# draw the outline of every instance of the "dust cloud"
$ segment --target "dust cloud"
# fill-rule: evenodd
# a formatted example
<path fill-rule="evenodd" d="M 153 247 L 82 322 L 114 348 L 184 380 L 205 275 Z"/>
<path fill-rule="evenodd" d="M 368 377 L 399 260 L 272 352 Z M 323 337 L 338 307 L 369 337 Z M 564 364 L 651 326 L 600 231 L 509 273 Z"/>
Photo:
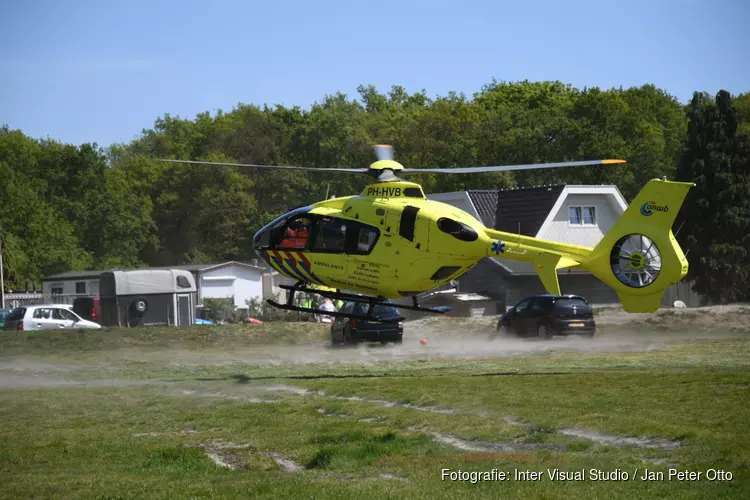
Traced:
<path fill-rule="evenodd" d="M 223 352 L 207 352 L 197 353 L 184 350 L 169 352 L 169 364 L 179 366 L 219 366 L 235 364 L 279 366 L 289 364 L 349 364 L 370 365 L 385 362 L 475 360 L 534 355 L 557 352 L 604 353 L 639 352 L 665 349 L 671 344 L 687 341 L 736 337 L 741 333 L 729 331 L 703 331 L 699 329 L 688 331 L 658 331 L 651 328 L 637 327 L 617 327 L 609 326 L 605 332 L 592 338 L 577 336 L 559 336 L 548 340 L 507 336 L 497 337 L 493 328 L 485 319 L 474 320 L 467 318 L 466 324 L 456 328 L 441 326 L 438 320 L 421 320 L 405 323 L 403 344 L 360 343 L 354 346 L 344 346 L 332 345 L 330 341 L 307 345 L 268 346 Z M 421 343 L 422 338 L 426 340 L 426 344 Z"/>

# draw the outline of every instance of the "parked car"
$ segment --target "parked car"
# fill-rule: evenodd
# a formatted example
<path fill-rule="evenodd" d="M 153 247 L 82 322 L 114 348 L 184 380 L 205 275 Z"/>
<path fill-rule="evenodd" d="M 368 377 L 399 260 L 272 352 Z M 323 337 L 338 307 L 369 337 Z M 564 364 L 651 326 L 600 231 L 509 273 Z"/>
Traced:
<path fill-rule="evenodd" d="M 336 317 L 331 326 L 332 344 L 354 344 L 364 341 L 380 342 L 384 344 L 391 342 L 401 345 L 403 336 L 403 322 L 389 323 L 342 317 Z M 373 310 L 373 316 L 379 319 L 393 319 L 402 317 L 397 306 L 381 305 L 376 305 Z M 355 314 L 366 315 L 370 304 L 351 301 L 344 304 L 340 311 Z"/>
<path fill-rule="evenodd" d="M 0 309 L 0 329 L 4 328 L 4 325 L 7 317 L 10 313 L 12 309 L 2 308 L 4 309 Z"/>
<path fill-rule="evenodd" d="M 74 299 L 72 308 L 75 313 L 83 319 L 99 323 L 101 320 L 101 303 L 99 297 L 79 297 Z"/>
<path fill-rule="evenodd" d="M 546 339 L 550 338 L 555 335 L 584 335 L 590 337 L 595 336 L 596 326 L 591 307 L 583 297 L 575 295 L 558 295 L 544 294 L 525 298 L 500 317 L 497 323 L 497 331 L 501 334 L 514 334 L 524 336 L 535 336 Z"/>
<path fill-rule="evenodd" d="M 4 326 L 4 330 L 9 331 L 38 330 L 58 329 L 62 328 L 69 329 L 100 329 L 101 325 L 82 318 L 75 313 L 70 305 L 56 304 L 50 305 L 39 305 L 20 307 L 12 310 L 8 316 Z"/>

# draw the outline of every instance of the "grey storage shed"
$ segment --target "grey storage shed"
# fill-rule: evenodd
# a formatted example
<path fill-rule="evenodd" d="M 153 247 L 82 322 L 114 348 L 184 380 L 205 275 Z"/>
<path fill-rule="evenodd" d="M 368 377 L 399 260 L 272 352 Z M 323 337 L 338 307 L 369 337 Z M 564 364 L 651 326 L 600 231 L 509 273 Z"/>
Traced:
<path fill-rule="evenodd" d="M 100 274 L 100 295 L 103 326 L 153 326 L 157 325 L 174 326 L 195 324 L 195 310 L 197 290 L 195 279 L 190 271 L 175 269 L 142 269 L 144 270 L 111 271 Z"/>

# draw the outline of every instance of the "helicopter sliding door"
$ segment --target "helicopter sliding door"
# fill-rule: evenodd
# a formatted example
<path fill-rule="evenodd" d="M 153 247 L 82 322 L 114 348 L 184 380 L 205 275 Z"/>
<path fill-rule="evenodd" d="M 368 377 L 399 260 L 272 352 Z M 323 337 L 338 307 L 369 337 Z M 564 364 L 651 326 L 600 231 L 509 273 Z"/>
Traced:
<path fill-rule="evenodd" d="M 429 220 L 423 216 L 419 207 L 407 205 L 401 210 L 391 208 L 388 213 L 388 225 L 391 230 L 397 229 L 398 236 L 410 242 L 417 249 L 426 249 L 429 237 Z"/>

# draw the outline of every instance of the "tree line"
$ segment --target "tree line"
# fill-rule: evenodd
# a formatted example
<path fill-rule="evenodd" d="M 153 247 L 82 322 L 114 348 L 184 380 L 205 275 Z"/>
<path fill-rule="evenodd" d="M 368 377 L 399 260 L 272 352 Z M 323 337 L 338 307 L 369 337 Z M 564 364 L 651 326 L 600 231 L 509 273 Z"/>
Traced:
<path fill-rule="evenodd" d="M 697 290 L 718 301 L 750 300 L 750 165 L 750 93 L 733 96 L 723 90 L 714 97 L 697 91 L 685 106 L 664 90 L 648 85 L 624 89 L 577 88 L 560 82 L 490 82 L 470 97 L 457 93 L 431 98 L 423 91 L 410 94 L 397 85 L 384 94 L 372 86 L 360 86 L 356 98 L 336 92 L 309 108 L 239 104 L 229 112 L 201 113 L 191 120 L 166 114 L 133 142 L 102 147 L 95 144 L 72 145 L 49 139 L 35 139 L 7 126 L 0 127 L 0 212 L 6 289 L 21 289 L 47 275 L 74 270 L 160 266 L 256 258 L 250 244 L 255 231 L 278 214 L 334 195 L 341 196 L 359 193 L 368 181 L 367 177 L 343 174 L 159 163 L 161 158 L 281 165 L 363 168 L 374 161 L 373 144 L 394 144 L 396 159 L 408 167 L 454 167 L 612 158 L 627 159 L 627 165 L 450 176 L 423 174 L 413 177 L 430 193 L 482 188 L 502 188 L 563 183 L 617 185 L 629 201 L 650 178 L 665 176 L 698 183 L 681 213 L 678 239 L 688 253 Z"/>

